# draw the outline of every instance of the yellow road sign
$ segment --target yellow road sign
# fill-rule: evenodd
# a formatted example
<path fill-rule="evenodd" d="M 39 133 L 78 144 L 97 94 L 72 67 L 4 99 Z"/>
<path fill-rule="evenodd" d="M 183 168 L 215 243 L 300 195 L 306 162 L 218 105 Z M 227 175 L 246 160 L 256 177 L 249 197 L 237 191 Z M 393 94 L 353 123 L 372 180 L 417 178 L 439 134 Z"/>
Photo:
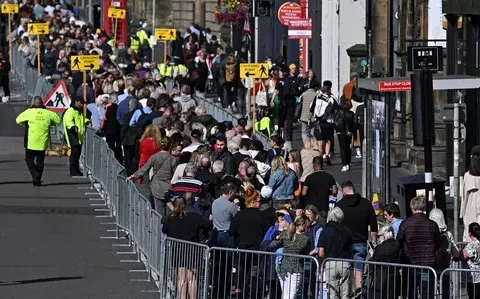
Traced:
<path fill-rule="evenodd" d="M 49 34 L 49 25 L 46 23 L 31 23 L 27 26 L 28 28 L 27 33 L 32 35 Z"/>
<path fill-rule="evenodd" d="M 155 31 L 155 36 L 157 40 L 176 40 L 176 29 L 168 28 L 156 28 Z"/>
<path fill-rule="evenodd" d="M 268 64 L 264 63 L 259 64 L 247 63 L 244 63 L 240 64 L 240 76 L 242 79 L 251 78 L 261 79 L 268 78 L 269 68 Z"/>
<path fill-rule="evenodd" d="M 100 59 L 98 55 L 80 55 L 78 56 L 71 56 L 71 70 L 80 70 L 82 71 L 97 70 L 101 67 L 99 61 Z"/>
<path fill-rule="evenodd" d="M 1 4 L 1 13 L 4 14 L 10 14 L 17 13 L 19 12 L 19 8 L 18 4 Z"/>
<path fill-rule="evenodd" d="M 108 17 L 113 18 L 121 19 L 125 19 L 126 17 L 126 9 L 121 9 L 113 7 L 109 7 L 108 10 Z"/>

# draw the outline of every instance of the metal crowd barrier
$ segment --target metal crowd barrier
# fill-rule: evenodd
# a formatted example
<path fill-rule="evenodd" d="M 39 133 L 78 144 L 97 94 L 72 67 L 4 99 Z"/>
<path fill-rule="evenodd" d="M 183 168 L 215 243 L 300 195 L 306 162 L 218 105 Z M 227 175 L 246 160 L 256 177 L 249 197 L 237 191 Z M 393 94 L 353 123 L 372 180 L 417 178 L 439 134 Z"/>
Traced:
<path fill-rule="evenodd" d="M 23 53 L 18 51 L 18 47 L 16 44 L 12 44 L 12 63 L 13 79 L 19 81 L 22 86 L 22 95 L 31 99 L 36 96 L 44 98 L 48 95 L 53 86 L 43 75 L 38 78 L 38 70 L 30 66 L 28 59 L 21 54 Z"/>
<path fill-rule="evenodd" d="M 439 284 L 440 288 L 440 294 L 439 298 L 480 298 L 480 269 L 475 270 L 469 269 L 454 269 L 450 268 L 443 271 L 440 276 L 440 280 Z"/>
<path fill-rule="evenodd" d="M 215 99 L 209 98 L 204 100 L 197 97 L 197 102 L 205 108 L 207 114 L 210 114 L 215 119 L 220 122 L 229 121 L 236 123 L 239 118 L 230 111 L 221 107 L 220 103 L 215 103 Z M 256 131 L 255 135 L 258 140 L 261 141 L 265 149 L 271 149 L 270 139 L 265 135 Z"/>
<path fill-rule="evenodd" d="M 375 262 L 369 261 L 356 261 L 341 259 L 334 259 L 328 258 L 323 261 L 320 274 L 322 287 L 320 298 L 326 299 L 347 298 L 355 290 L 359 287 L 356 283 L 354 269 L 363 269 L 362 286 L 361 284 L 362 296 L 358 298 L 378 298 L 383 299 L 400 298 L 437 298 L 438 277 L 436 272 L 433 268 L 420 266 L 400 264 Z"/>

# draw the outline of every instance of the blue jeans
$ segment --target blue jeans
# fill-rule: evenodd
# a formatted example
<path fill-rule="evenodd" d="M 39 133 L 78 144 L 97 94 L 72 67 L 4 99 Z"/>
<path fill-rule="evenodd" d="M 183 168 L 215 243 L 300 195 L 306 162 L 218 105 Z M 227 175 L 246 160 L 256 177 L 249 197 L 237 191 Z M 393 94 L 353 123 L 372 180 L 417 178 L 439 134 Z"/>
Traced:
<path fill-rule="evenodd" d="M 313 126 L 306 123 L 302 121 L 301 122 L 301 131 L 303 143 L 305 144 L 306 141 L 313 136 L 312 132 Z"/>
<path fill-rule="evenodd" d="M 353 268 L 357 271 L 363 271 L 364 267 L 364 263 L 362 263 L 366 260 L 367 252 L 367 244 L 365 243 L 355 243 L 352 245 L 353 253 L 353 260 L 356 261 L 360 261 L 358 262 L 354 262 Z"/>
<path fill-rule="evenodd" d="M 232 237 L 230 236 L 228 232 L 218 231 L 217 233 L 216 240 L 216 244 L 215 246 L 226 248 L 233 248 L 234 246 L 234 241 Z"/>

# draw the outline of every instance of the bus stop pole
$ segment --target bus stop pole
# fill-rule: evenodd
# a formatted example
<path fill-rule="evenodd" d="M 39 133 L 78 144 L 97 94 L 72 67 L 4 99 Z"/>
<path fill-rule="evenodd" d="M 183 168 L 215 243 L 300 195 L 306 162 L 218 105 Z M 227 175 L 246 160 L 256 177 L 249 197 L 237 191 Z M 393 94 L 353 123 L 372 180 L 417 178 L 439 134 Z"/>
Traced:
<path fill-rule="evenodd" d="M 459 103 L 454 103 L 454 113 L 453 144 L 453 186 L 454 192 L 453 196 L 454 202 L 454 230 L 453 235 L 456 242 L 460 241 L 459 238 L 459 206 L 460 194 L 459 171 L 459 161 L 460 133 L 459 110 Z"/>
<path fill-rule="evenodd" d="M 367 145 L 367 141 L 370 137 L 369 131 L 367 131 L 370 126 L 367 126 L 367 121 L 371 121 L 371 114 L 369 102 L 371 102 L 371 95 L 367 95 L 365 106 L 364 121 L 364 139 L 362 142 L 362 196 L 370 201 L 370 179 L 368 176 L 367 168 L 368 154 Z M 368 71 L 367 78 L 372 78 L 373 59 L 372 28 L 372 0 L 366 0 L 366 27 L 365 25 L 366 35 L 367 52 L 368 57 L 367 61 L 368 65 Z"/>
<path fill-rule="evenodd" d="M 391 119 L 391 110 L 390 106 L 392 102 L 392 93 L 386 93 L 384 97 L 385 105 L 384 104 L 385 111 L 384 109 L 385 119 L 385 155 L 384 164 L 385 170 L 384 168 L 385 180 L 384 178 L 385 188 L 384 195 L 382 200 L 385 205 L 391 202 L 390 195 L 391 194 L 390 189 L 391 185 L 390 174 L 390 152 L 391 145 L 390 147 Z"/>

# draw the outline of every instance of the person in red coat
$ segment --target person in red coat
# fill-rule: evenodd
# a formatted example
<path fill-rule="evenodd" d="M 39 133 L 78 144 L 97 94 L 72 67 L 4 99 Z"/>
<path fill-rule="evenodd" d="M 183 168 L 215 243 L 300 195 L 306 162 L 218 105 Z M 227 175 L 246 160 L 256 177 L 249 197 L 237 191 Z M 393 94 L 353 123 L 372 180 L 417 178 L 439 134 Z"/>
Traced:
<path fill-rule="evenodd" d="M 147 162 L 150 157 L 161 150 L 160 143 L 161 135 L 160 131 L 158 127 L 154 125 L 148 125 L 140 140 L 139 155 L 139 161 L 138 170 Z M 148 173 L 141 179 L 139 178 L 137 182 L 142 184 L 142 181 L 146 183 L 149 182 L 149 175 Z"/>

